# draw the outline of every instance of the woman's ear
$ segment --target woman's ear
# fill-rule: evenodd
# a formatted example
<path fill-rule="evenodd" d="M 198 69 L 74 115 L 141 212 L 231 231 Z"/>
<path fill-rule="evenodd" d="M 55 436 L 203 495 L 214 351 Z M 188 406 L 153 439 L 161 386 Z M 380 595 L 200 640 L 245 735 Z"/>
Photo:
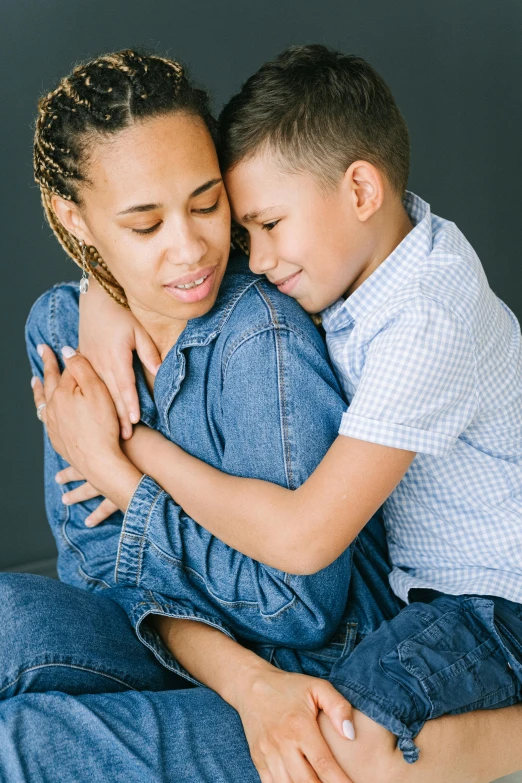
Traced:
<path fill-rule="evenodd" d="M 377 167 L 367 161 L 362 160 L 353 162 L 345 173 L 345 185 L 350 191 L 353 206 L 359 220 L 364 222 L 377 212 L 383 203 L 384 195 L 384 183 L 382 174 Z"/>
<path fill-rule="evenodd" d="M 87 244 L 91 244 L 89 232 L 78 207 L 74 202 L 65 199 L 53 193 L 51 200 L 51 206 L 61 224 L 70 234 L 83 241 Z"/>

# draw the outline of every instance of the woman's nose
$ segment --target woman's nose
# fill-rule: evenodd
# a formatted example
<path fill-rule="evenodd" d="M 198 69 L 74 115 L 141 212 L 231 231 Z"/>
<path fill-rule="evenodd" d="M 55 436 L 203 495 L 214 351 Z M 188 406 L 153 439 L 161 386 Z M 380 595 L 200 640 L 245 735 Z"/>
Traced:
<path fill-rule="evenodd" d="M 183 227 L 178 227 L 177 230 L 172 232 L 166 250 L 166 254 L 169 260 L 177 265 L 195 265 L 199 263 L 209 248 L 203 237 L 192 230 L 190 226 Z"/>

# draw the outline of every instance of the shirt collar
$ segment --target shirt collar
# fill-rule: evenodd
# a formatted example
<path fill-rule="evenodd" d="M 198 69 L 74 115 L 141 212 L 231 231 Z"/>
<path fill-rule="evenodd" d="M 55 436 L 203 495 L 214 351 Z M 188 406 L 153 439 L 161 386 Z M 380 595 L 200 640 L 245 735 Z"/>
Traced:
<path fill-rule="evenodd" d="M 169 378 L 176 358 L 183 349 L 196 346 L 204 346 L 210 344 L 222 330 L 237 302 L 247 289 L 263 278 L 250 272 L 248 268 L 248 259 L 243 252 L 233 250 L 231 254 L 219 291 L 216 301 L 212 309 L 204 315 L 188 321 L 184 330 L 163 361 L 158 371 L 155 384 L 155 388 L 158 383 L 158 379 L 166 373 Z"/>
<path fill-rule="evenodd" d="M 332 332 L 343 328 L 353 321 L 357 321 L 376 309 L 380 308 L 388 298 L 408 281 L 416 271 L 420 262 L 428 256 L 432 249 L 432 230 L 430 205 L 414 194 L 407 191 L 404 200 L 404 205 L 414 227 L 394 250 L 364 282 L 346 299 L 340 299 L 322 311 L 322 322 L 326 332 Z"/>

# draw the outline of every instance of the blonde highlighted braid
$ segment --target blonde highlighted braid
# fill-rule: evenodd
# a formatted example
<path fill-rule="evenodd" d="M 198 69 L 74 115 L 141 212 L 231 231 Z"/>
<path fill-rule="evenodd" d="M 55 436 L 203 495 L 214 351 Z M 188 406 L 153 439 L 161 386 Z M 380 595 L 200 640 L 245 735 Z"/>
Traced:
<path fill-rule="evenodd" d="M 46 217 L 60 244 L 77 265 L 82 268 L 84 254 L 88 270 L 104 290 L 122 306 L 129 307 L 124 291 L 94 246 L 85 246 L 83 253 L 78 239 L 63 227 L 52 207 L 52 194 L 77 204 L 81 204 L 78 183 L 89 182 L 84 170 L 90 144 L 98 137 L 103 138 L 128 126 L 135 120 L 176 111 L 185 111 L 201 118 L 205 123 L 215 142 L 217 142 L 217 124 L 210 110 L 208 93 L 190 84 L 182 67 L 178 62 L 154 55 L 142 54 L 131 49 L 105 55 L 77 66 L 70 75 L 63 78 L 55 89 L 40 99 L 34 139 L 34 176 L 40 187 L 42 202 Z"/>

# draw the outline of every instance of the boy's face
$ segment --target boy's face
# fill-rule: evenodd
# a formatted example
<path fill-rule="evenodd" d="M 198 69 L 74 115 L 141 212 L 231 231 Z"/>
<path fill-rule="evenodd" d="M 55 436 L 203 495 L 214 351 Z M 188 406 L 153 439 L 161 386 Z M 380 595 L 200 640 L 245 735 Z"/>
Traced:
<path fill-rule="evenodd" d="M 249 231 L 250 243 L 250 267 L 255 273 L 263 274 L 284 293 L 296 299 L 305 310 L 311 313 L 319 312 L 347 293 L 371 261 L 372 254 L 371 235 L 366 225 L 357 218 L 356 196 L 345 179 L 325 194 L 315 177 L 307 173 L 291 174 L 283 172 L 274 153 L 264 152 L 239 163 L 224 177 L 236 221 Z"/>

